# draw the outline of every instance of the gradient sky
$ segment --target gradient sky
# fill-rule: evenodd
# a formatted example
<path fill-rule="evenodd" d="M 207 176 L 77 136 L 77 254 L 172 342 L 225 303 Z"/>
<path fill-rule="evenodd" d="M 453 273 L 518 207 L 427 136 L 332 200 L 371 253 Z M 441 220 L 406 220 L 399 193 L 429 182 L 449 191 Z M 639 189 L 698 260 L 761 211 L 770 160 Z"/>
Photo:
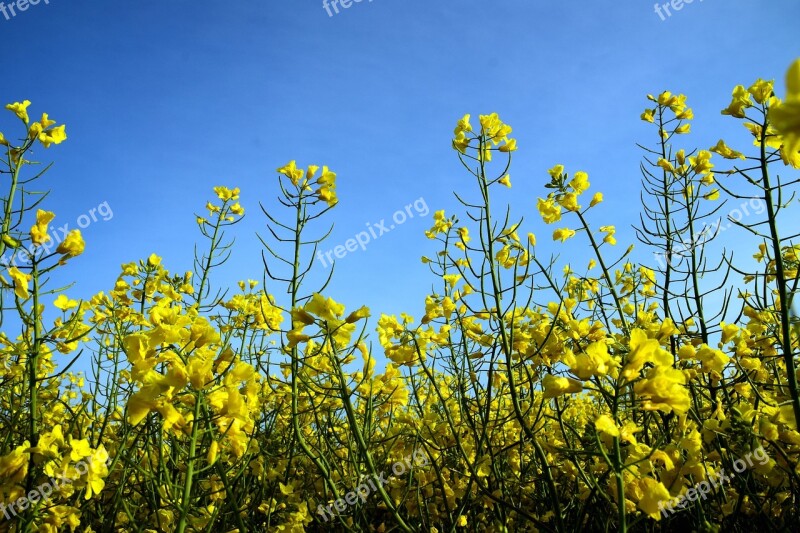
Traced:
<path fill-rule="evenodd" d="M 667 90 L 686 93 L 697 117 L 686 146 L 710 147 L 722 136 L 746 147 L 746 132 L 732 119 L 720 115 L 735 84 L 751 84 L 757 77 L 776 78 L 782 95 L 784 70 L 800 52 L 797 28 L 800 6 L 796 0 L 696 0 L 662 22 L 650 1 L 591 2 L 587 1 L 364 0 L 330 17 L 320 1 L 92 0 L 44 0 L 7 20 L 0 15 L 4 103 L 30 98 L 32 116 L 45 111 L 67 127 L 68 142 L 34 154 L 43 162 L 56 162 L 43 183 L 53 190 L 45 206 L 74 228 L 78 216 L 107 201 L 114 218 L 85 228 L 86 252 L 64 274 L 77 283 L 68 293 L 74 299 L 112 288 L 121 264 L 159 253 L 168 269 L 179 273 L 192 268 L 193 243 L 199 240 L 195 219 L 216 185 L 240 186 L 247 217 L 233 232 L 238 241 L 232 258 L 219 274 L 217 286 L 248 278 L 262 279 L 260 248 L 255 232 L 266 233 L 259 201 L 276 214 L 276 168 L 295 158 L 299 165 L 326 164 L 338 173 L 339 204 L 327 217 L 336 226 L 326 250 L 421 198 L 431 213 L 416 217 L 338 262 L 336 278 L 327 293 L 352 309 L 366 303 L 377 314 L 407 312 L 419 318 L 433 279 L 419 259 L 433 248 L 424 235 L 435 209 L 459 212 L 451 191 L 475 191 L 449 144 L 454 124 L 462 115 L 496 112 L 513 127 L 519 146 L 511 171 L 513 190 L 498 188 L 496 200 L 530 221 L 525 230 L 540 234 L 541 254 L 560 250 L 535 212 L 536 197 L 546 195 L 547 169 L 557 163 L 589 172 L 593 190 L 603 191 L 607 200 L 593 215 L 593 224 L 616 224 L 621 251 L 634 239 L 628 228 L 638 221 L 639 143 L 654 143 L 653 127 L 638 120 L 648 94 Z M 10 138 L 16 125 L 7 111 L 0 128 Z"/>

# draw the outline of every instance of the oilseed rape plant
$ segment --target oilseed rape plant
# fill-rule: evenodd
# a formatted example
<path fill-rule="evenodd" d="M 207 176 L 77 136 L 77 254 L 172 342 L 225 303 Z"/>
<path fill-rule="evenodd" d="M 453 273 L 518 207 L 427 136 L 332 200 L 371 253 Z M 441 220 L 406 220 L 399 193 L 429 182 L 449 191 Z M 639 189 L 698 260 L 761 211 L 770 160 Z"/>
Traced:
<path fill-rule="evenodd" d="M 235 186 L 219 186 L 195 218 L 199 235 L 193 266 L 171 271 L 157 252 L 123 264 L 107 289 L 84 300 L 49 283 L 51 273 L 72 268 L 92 247 L 75 228 L 56 245 L 51 241 L 59 210 L 49 210 L 38 161 L 67 139 L 66 128 L 45 114 L 33 121 L 28 100 L 9 104 L 0 135 L 3 196 L 1 254 L 27 248 L 31 261 L 4 265 L 0 286 L 0 532 L 360 531 L 491 532 L 795 530 L 800 522 L 800 413 L 797 294 L 800 248 L 793 226 L 800 159 L 800 59 L 789 68 L 785 91 L 766 79 L 737 87 L 722 113 L 742 125 L 742 139 L 721 139 L 712 147 L 683 146 L 695 118 L 686 95 L 665 92 L 649 96 L 641 117 L 653 138 L 641 144 L 642 216 L 635 235 L 658 264 L 636 263 L 633 243 L 618 243 L 617 220 L 604 220 L 599 205 L 612 193 L 595 188 L 604 178 L 556 163 L 541 175 L 541 193 L 528 200 L 529 219 L 496 205 L 497 190 L 511 187 L 512 157 L 519 148 L 511 126 L 496 114 L 465 115 L 457 122 L 450 142 L 468 177 L 458 213 L 436 210 L 425 236 L 436 250 L 421 259 L 434 281 L 430 293 L 420 297 L 421 316 L 384 314 L 364 307 L 348 309 L 327 292 L 333 269 L 316 286 L 310 272 L 330 230 L 324 220 L 338 204 L 336 172 L 326 166 L 289 162 L 278 169 L 274 183 L 283 212 L 261 209 L 267 230 L 260 238 L 264 270 L 229 290 L 216 284 L 218 268 L 231 256 L 234 233 L 248 201 Z M 718 235 L 705 229 L 728 197 L 761 206 L 724 233 L 750 235 L 752 260 L 741 262 L 726 251 L 709 263 L 709 243 Z M 544 249 L 557 250 L 567 241 L 587 247 L 588 265 L 561 264 Z M 89 375 L 71 370 L 78 359 L 89 360 Z"/>

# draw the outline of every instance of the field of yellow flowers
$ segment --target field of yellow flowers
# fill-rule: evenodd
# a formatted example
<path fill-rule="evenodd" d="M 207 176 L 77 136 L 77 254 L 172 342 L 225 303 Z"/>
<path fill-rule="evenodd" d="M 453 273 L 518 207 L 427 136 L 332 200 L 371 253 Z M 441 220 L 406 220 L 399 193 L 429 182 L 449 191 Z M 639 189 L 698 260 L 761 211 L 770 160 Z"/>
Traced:
<path fill-rule="evenodd" d="M 685 96 L 666 92 L 650 97 L 641 119 L 653 125 L 653 141 L 642 143 L 643 214 L 637 236 L 663 260 L 651 266 L 631 263 L 632 243 L 617 244 L 614 225 L 594 219 L 593 208 L 604 200 L 585 173 L 554 165 L 535 206 L 552 235 L 527 233 L 521 218 L 491 204 L 496 187 L 511 187 L 512 128 L 494 114 L 459 119 L 451 144 L 472 179 L 472 201 L 462 200 L 463 216 L 437 211 L 426 236 L 438 243 L 438 254 L 422 258 L 436 278 L 436 291 L 425 296 L 423 317 L 375 315 L 365 307 L 349 311 L 307 280 L 326 212 L 337 205 L 336 173 L 326 166 L 286 164 L 275 181 L 285 212 L 265 214 L 270 234 L 262 237 L 269 294 L 258 281 L 245 280 L 224 297 L 210 289 L 214 269 L 229 255 L 232 227 L 244 216 L 238 189 L 218 186 L 197 223 L 201 236 L 194 271 L 171 273 L 157 254 L 123 266 L 111 289 L 82 302 L 46 282 L 53 271 L 68 268 L 86 247 L 79 229 L 54 246 L 48 227 L 56 215 L 30 195 L 31 183 L 44 177 L 32 156 L 67 139 L 66 129 L 44 113 L 35 121 L 27 101 L 6 105 L 17 124 L 0 134 L 3 223 L 0 250 L 28 250 L 29 262 L 2 269 L 0 351 L 0 531 L 244 532 L 249 531 L 797 531 L 800 526 L 800 419 L 798 319 L 792 307 L 798 284 L 796 169 L 800 168 L 800 59 L 788 69 L 784 100 L 768 80 L 736 87 L 725 113 L 750 131 L 754 145 L 730 147 L 723 139 L 707 150 L 680 146 L 694 116 Z M 704 220 L 718 215 L 724 198 L 753 198 L 765 207 L 759 219 L 736 223 L 734 230 L 755 238 L 753 268 L 705 255 L 704 243 L 715 235 L 697 235 Z M 594 257 L 579 271 L 561 267 L 540 251 L 544 241 L 584 241 Z M 92 360 L 89 377 L 70 371 L 78 357 Z M 64 354 L 73 362 L 57 368 L 53 355 Z"/>

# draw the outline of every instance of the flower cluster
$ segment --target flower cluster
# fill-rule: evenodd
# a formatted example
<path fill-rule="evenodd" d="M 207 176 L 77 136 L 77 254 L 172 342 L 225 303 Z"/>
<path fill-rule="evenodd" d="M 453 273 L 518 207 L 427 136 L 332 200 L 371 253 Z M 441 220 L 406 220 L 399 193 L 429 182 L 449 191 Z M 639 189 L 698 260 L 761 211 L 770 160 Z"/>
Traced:
<path fill-rule="evenodd" d="M 276 171 L 286 177 L 301 194 L 308 192 L 314 197 L 332 207 L 338 202 L 338 198 L 336 194 L 336 174 L 330 170 L 327 166 L 323 166 L 320 175 L 315 178 L 320 167 L 316 165 L 311 165 L 305 170 L 296 166 L 296 161 L 292 160 L 287 164 Z"/>

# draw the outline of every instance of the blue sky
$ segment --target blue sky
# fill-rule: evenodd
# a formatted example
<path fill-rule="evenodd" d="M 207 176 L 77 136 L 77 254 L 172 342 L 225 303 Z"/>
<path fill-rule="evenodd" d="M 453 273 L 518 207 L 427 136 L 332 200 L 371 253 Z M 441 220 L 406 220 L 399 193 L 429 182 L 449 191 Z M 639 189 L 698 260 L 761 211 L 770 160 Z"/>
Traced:
<path fill-rule="evenodd" d="M 353 308 L 366 303 L 376 314 L 407 312 L 417 317 L 434 280 L 419 259 L 433 247 L 423 234 L 435 209 L 458 212 L 452 191 L 472 191 L 473 184 L 449 146 L 454 124 L 462 115 L 496 112 L 513 127 L 519 146 L 511 170 L 512 190 L 498 190 L 498 204 L 510 202 L 515 214 L 528 217 L 527 230 L 540 234 L 541 254 L 560 250 L 535 212 L 536 197 L 546 195 L 547 169 L 557 163 L 589 172 L 593 189 L 605 192 L 606 200 L 592 217 L 595 225 L 616 224 L 621 250 L 634 238 L 627 228 L 638 221 L 639 142 L 652 144 L 653 129 L 639 120 L 646 94 L 669 90 L 686 93 L 697 117 L 686 146 L 711 147 L 720 137 L 748 142 L 733 119 L 719 115 L 735 84 L 749 84 L 760 76 L 782 80 L 787 65 L 800 54 L 796 21 L 800 19 L 800 4 L 794 0 L 696 0 L 662 22 L 651 2 L 373 0 L 356 3 L 330 17 L 319 1 L 90 1 L 44 0 L 7 20 L 0 14 L 4 103 L 30 98 L 33 116 L 45 111 L 67 127 L 68 142 L 35 154 L 43 162 L 56 161 L 45 182 L 52 191 L 46 206 L 74 228 L 77 217 L 108 201 L 114 218 L 85 228 L 86 254 L 72 262 L 64 278 L 76 280 L 71 297 L 83 297 L 112 288 L 121 264 L 159 253 L 168 269 L 179 273 L 192 268 L 193 243 L 199 239 L 194 220 L 216 185 L 240 186 L 247 217 L 233 230 L 238 242 L 232 259 L 220 272 L 217 286 L 262 276 L 260 245 L 254 232 L 266 233 L 258 203 L 275 210 L 276 168 L 295 158 L 299 165 L 326 164 L 337 172 L 340 203 L 327 219 L 336 225 L 326 250 L 422 198 L 430 213 L 417 216 L 339 262 L 329 295 Z M 0 130 L 11 136 L 14 122 L 7 115 L 0 120 Z"/>

